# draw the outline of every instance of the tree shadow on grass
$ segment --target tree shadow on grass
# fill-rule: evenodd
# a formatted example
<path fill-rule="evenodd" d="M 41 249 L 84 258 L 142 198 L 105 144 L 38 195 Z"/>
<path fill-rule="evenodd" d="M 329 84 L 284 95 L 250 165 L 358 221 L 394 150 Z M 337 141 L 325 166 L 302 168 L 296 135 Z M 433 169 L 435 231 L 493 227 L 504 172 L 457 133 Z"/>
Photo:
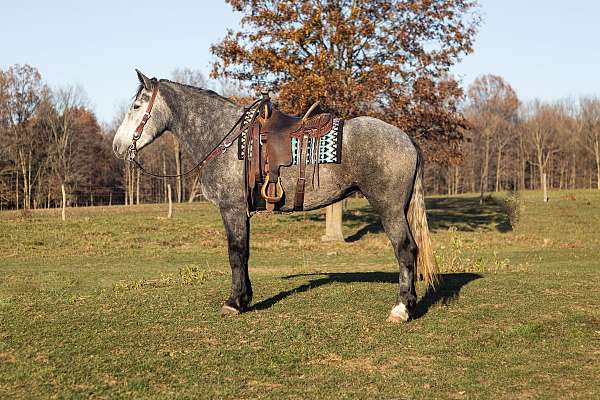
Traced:
<path fill-rule="evenodd" d="M 430 227 L 433 231 L 438 230 L 446 230 L 451 227 L 453 227 L 460 231 L 473 231 L 483 229 L 492 230 L 496 230 L 503 233 L 513 230 L 508 214 L 500 202 L 488 197 L 484 203 L 480 205 L 480 200 L 479 196 L 471 196 L 469 197 L 461 196 L 459 197 L 449 197 L 431 198 L 427 199 L 426 204 L 428 212 L 428 219 Z"/>
<path fill-rule="evenodd" d="M 488 199 L 483 204 L 479 203 L 479 196 L 464 197 L 466 196 L 454 197 L 427 198 L 426 203 L 429 225 L 431 231 L 454 229 L 467 232 L 482 230 L 496 230 L 500 232 L 507 232 L 513 229 L 505 209 L 496 201 Z M 380 218 L 369 204 L 349 210 L 344 214 L 344 225 L 357 231 L 346 238 L 346 242 L 354 242 L 359 240 L 368 233 L 376 234 L 384 232 Z M 323 214 L 313 214 L 305 217 L 312 221 L 319 221 L 324 220 Z"/>
<path fill-rule="evenodd" d="M 371 282 L 390 283 L 398 283 L 398 273 L 386 272 L 338 272 L 340 273 L 316 274 L 299 274 L 282 277 L 284 279 L 292 279 L 298 277 L 314 277 L 323 276 L 320 278 L 312 279 L 307 283 L 289 290 L 283 291 L 250 307 L 250 311 L 255 311 L 269 309 L 277 303 L 295 294 L 304 292 L 325 285 L 338 282 L 343 283 L 367 283 Z M 432 306 L 438 303 L 446 304 L 459 298 L 461 289 L 470 282 L 482 278 L 481 275 L 474 273 L 445 273 L 439 275 L 440 281 L 436 289 L 428 289 L 426 293 L 418 301 L 412 318 L 417 319 L 425 315 Z"/>

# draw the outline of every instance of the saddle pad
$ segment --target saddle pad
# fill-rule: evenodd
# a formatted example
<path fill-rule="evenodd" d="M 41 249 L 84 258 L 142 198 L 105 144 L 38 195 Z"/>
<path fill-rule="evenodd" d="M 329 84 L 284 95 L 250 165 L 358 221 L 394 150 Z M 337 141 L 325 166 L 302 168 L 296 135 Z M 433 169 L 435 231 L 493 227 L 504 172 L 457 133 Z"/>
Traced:
<path fill-rule="evenodd" d="M 309 138 L 307 147 L 306 164 L 315 163 L 317 154 L 312 153 L 318 153 L 318 164 L 335 163 L 341 163 L 343 123 L 343 120 L 334 118 L 332 128 L 328 133 L 321 137 L 319 145 L 319 149 L 315 152 L 315 138 Z M 298 165 L 299 141 L 297 138 L 292 138 L 291 147 L 292 145 L 292 165 Z"/>
<path fill-rule="evenodd" d="M 341 163 L 342 149 L 343 119 L 334 118 L 331 130 L 321 138 L 318 151 L 318 159 L 320 164 L 331 163 Z M 242 134 L 238 140 L 238 159 L 243 160 L 244 158 L 247 134 L 247 128 Z M 306 164 L 314 163 L 314 158 L 315 139 L 309 139 L 307 150 Z M 298 165 L 298 147 L 299 142 L 297 138 L 292 138 L 291 142 L 292 158 L 292 165 Z M 246 117 L 248 122 L 251 118 L 252 114 L 249 110 Z"/>

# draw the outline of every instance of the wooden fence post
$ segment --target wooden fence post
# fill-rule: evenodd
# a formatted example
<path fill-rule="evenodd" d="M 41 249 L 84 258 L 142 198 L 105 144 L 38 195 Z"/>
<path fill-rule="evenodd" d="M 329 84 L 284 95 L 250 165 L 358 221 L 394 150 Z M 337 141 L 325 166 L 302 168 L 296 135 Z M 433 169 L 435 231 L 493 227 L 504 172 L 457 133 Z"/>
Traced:
<path fill-rule="evenodd" d="M 168 204 L 169 204 L 168 209 L 168 213 L 167 218 L 169 218 L 169 220 L 172 216 L 172 194 L 171 185 L 169 184 L 167 184 L 167 188 Z"/>
<path fill-rule="evenodd" d="M 547 182 L 547 176 L 545 172 L 543 172 L 542 175 L 543 196 L 543 200 L 544 202 L 548 202 Z"/>
<path fill-rule="evenodd" d="M 66 194 L 64 184 L 61 184 L 62 198 L 62 221 L 65 221 L 66 219 Z"/>

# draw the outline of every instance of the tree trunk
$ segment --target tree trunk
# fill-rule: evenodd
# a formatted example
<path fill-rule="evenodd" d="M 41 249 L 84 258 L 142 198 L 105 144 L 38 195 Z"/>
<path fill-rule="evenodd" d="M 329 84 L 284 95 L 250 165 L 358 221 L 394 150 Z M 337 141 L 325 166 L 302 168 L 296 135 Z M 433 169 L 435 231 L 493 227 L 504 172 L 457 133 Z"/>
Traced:
<path fill-rule="evenodd" d="M 140 170 L 138 169 L 136 169 L 137 173 L 136 180 L 136 204 L 139 205 L 140 203 Z"/>
<path fill-rule="evenodd" d="M 500 174 L 501 168 L 502 150 L 502 146 L 501 148 L 499 145 L 497 158 L 496 175 L 495 192 L 499 192 L 500 190 Z"/>
<path fill-rule="evenodd" d="M 595 153 L 597 176 L 597 189 L 600 190 L 600 142 L 596 140 L 595 147 Z"/>
<path fill-rule="evenodd" d="M 135 186 L 134 182 L 134 178 L 135 172 L 134 170 L 130 168 L 129 175 L 129 195 L 130 193 L 129 203 L 130 205 L 134 205 L 134 194 L 135 196 L 134 190 L 134 186 Z"/>
<path fill-rule="evenodd" d="M 23 189 L 22 187 L 23 193 L 23 199 L 22 208 L 26 210 L 27 209 L 29 209 L 28 187 L 27 177 L 27 171 L 25 167 L 24 167 L 22 172 L 23 184 Z"/>
<path fill-rule="evenodd" d="M 559 190 L 562 190 L 563 188 L 564 183 L 565 167 L 564 162 L 561 161 L 560 166 L 559 185 Z"/>
<path fill-rule="evenodd" d="M 526 167 L 526 161 L 525 157 L 523 157 L 521 163 L 521 175 L 520 190 L 524 190 L 526 189 L 525 185 Z"/>
<path fill-rule="evenodd" d="M 28 167 L 27 192 L 27 209 L 31 209 L 31 200 L 32 186 L 31 177 L 32 169 L 31 162 L 32 158 L 30 153 Z"/>
<path fill-rule="evenodd" d="M 471 192 L 475 193 L 477 190 L 476 191 L 477 184 L 476 179 L 477 175 L 475 169 L 475 164 L 476 163 L 472 162 L 471 175 L 472 180 L 471 181 Z"/>
<path fill-rule="evenodd" d="M 198 188 L 200 183 L 201 175 L 201 171 L 200 170 L 195 176 L 190 193 L 188 201 L 190 203 L 192 203 L 197 195 Z"/>
<path fill-rule="evenodd" d="M 571 185 L 571 189 L 575 189 L 576 187 L 576 154 L 572 152 L 571 176 L 571 180 L 570 185 Z"/>
<path fill-rule="evenodd" d="M 128 179 L 129 175 L 128 171 L 129 167 L 129 163 L 125 163 L 123 173 L 124 180 L 123 184 L 124 190 L 124 205 L 128 205 L 128 186 L 129 188 Z"/>
<path fill-rule="evenodd" d="M 165 178 L 161 181 L 163 181 L 163 201 L 166 202 L 168 193 L 167 190 L 167 178 Z M 163 171 L 163 175 L 167 175 L 166 161 L 164 152 L 162 152 L 162 159 Z"/>
<path fill-rule="evenodd" d="M 344 235 L 343 237 L 342 227 L 343 209 L 342 202 L 338 202 L 326 207 L 326 230 L 325 234 L 321 238 L 322 241 L 344 241 Z"/>
<path fill-rule="evenodd" d="M 16 172 L 16 192 L 15 190 L 16 196 L 16 209 L 19 210 L 19 172 L 17 167 Z"/>
<path fill-rule="evenodd" d="M 180 203 L 183 197 L 183 181 L 181 175 L 181 147 L 179 142 L 176 138 L 174 141 L 175 152 L 176 166 L 176 174 L 178 175 L 176 179 L 177 198 L 177 202 Z"/>
<path fill-rule="evenodd" d="M 554 159 L 555 158 L 551 155 L 548 162 L 549 167 L 545 169 L 548 171 L 547 176 L 547 186 L 550 190 L 554 189 L 555 166 L 554 163 L 555 163 Z"/>
<path fill-rule="evenodd" d="M 485 153 L 483 169 L 482 176 L 480 184 L 480 204 L 483 204 L 484 193 L 488 191 L 488 186 L 489 164 L 490 137 L 486 135 L 485 144 Z"/>
<path fill-rule="evenodd" d="M 455 167 L 454 179 L 455 177 L 455 194 L 458 194 L 459 192 L 460 180 L 459 170 L 459 166 L 457 164 Z"/>

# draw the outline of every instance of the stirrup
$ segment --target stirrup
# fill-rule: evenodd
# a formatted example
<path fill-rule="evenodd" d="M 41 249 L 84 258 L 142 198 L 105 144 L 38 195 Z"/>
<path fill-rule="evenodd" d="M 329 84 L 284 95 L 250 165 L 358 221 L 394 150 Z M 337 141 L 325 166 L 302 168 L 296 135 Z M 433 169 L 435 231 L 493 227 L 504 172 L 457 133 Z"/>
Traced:
<path fill-rule="evenodd" d="M 267 195 L 266 191 L 269 184 L 269 180 L 270 180 L 269 176 L 267 173 L 266 178 L 266 179 L 261 188 L 261 194 L 264 199 L 268 202 L 271 203 L 275 203 L 279 202 L 282 198 L 283 194 L 283 188 L 281 184 L 281 177 L 278 177 L 276 184 L 276 195 L 273 197 Z"/>

